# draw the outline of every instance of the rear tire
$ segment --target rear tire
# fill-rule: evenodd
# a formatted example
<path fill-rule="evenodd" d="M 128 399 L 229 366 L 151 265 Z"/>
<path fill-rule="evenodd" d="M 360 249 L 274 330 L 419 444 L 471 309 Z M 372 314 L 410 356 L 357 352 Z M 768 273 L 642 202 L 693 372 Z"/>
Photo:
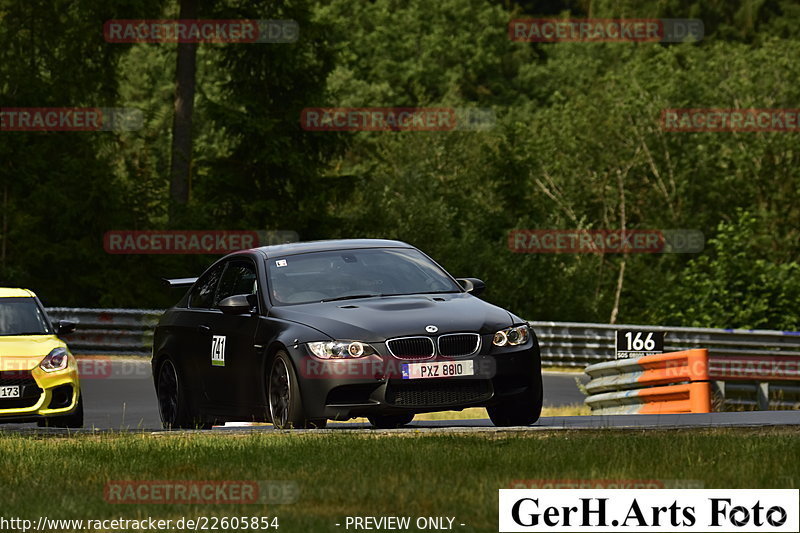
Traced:
<path fill-rule="evenodd" d="M 186 390 L 184 383 L 171 359 L 167 358 L 160 365 L 158 375 L 156 389 L 159 407 L 159 412 L 164 429 L 208 429 L 212 428 L 212 422 L 204 419 L 194 410 Z"/>
<path fill-rule="evenodd" d="M 280 429 L 315 428 L 322 429 L 327 426 L 327 419 L 313 419 L 307 418 L 302 402 L 297 376 L 289 356 L 285 351 L 281 350 L 276 353 L 271 365 L 267 380 L 267 397 L 270 417 L 275 428 Z"/>
<path fill-rule="evenodd" d="M 84 418 L 83 397 L 79 396 L 76 408 L 73 412 L 67 415 L 50 417 L 37 420 L 37 426 L 42 427 L 67 428 L 82 428 L 84 424 Z"/>
<path fill-rule="evenodd" d="M 538 380 L 534 380 L 534 385 L 538 384 L 537 390 L 532 390 L 533 386 L 526 392 L 508 398 L 493 406 L 487 407 L 487 412 L 494 425 L 499 427 L 520 426 L 528 426 L 536 422 L 540 417 L 543 401 L 543 392 L 541 375 L 540 374 Z"/>
<path fill-rule="evenodd" d="M 413 421 L 415 415 L 412 412 L 411 414 L 393 415 L 379 415 L 368 417 L 370 424 L 377 429 L 392 429 L 405 426 Z"/>

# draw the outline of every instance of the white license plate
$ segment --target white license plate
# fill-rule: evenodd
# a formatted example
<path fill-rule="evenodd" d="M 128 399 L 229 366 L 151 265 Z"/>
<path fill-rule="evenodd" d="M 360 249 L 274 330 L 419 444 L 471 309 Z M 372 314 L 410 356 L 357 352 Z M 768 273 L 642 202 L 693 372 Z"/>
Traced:
<path fill-rule="evenodd" d="M 402 368 L 402 375 L 403 379 L 443 378 L 474 375 L 474 368 L 472 359 L 463 361 L 446 361 L 426 363 L 416 363 L 404 364 Z"/>
<path fill-rule="evenodd" d="M 20 386 L 4 386 L 0 388 L 0 398 L 20 398 Z"/>

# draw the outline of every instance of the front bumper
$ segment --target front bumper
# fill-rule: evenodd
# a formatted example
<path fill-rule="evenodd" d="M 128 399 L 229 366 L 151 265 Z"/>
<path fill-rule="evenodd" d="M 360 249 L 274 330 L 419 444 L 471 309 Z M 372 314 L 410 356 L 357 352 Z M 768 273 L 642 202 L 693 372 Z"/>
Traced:
<path fill-rule="evenodd" d="M 429 361 L 398 360 L 387 353 L 353 360 L 319 360 L 308 355 L 303 346 L 290 349 L 298 375 L 304 408 L 309 418 L 323 418 L 342 420 L 363 416 L 441 411 L 493 405 L 509 396 L 524 393 L 532 388 L 541 387 L 538 343 L 533 339 L 521 347 L 498 349 L 492 347 L 490 341 L 482 344 L 488 347 L 476 355 L 462 358 L 437 357 L 435 361 L 461 362 L 472 361 L 475 375 L 446 378 L 402 379 L 402 364 Z"/>
<path fill-rule="evenodd" d="M 20 386 L 20 398 L 0 398 L 0 422 L 29 421 L 54 416 L 68 415 L 77 409 L 80 394 L 79 377 L 75 360 L 70 356 L 70 364 L 65 370 L 47 373 L 37 366 L 32 370 L 6 370 L 0 371 L 0 387 L 7 386 Z"/>

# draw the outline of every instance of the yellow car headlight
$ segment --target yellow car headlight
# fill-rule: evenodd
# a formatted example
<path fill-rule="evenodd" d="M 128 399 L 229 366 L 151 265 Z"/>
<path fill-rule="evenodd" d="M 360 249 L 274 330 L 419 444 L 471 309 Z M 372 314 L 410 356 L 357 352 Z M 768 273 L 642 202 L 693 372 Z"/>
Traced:
<path fill-rule="evenodd" d="M 47 372 L 52 372 L 66 369 L 68 365 L 68 351 L 64 348 L 60 347 L 52 350 L 41 362 L 39 366 L 43 370 Z"/>

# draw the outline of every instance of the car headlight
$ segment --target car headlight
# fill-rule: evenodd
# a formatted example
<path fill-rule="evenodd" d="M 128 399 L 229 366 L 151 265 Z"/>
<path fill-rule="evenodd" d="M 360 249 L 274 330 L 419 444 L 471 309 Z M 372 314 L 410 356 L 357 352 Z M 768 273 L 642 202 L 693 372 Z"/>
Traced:
<path fill-rule="evenodd" d="M 524 344 L 528 341 L 529 335 L 529 330 L 527 325 L 521 325 L 508 328 L 499 331 L 494 334 L 493 343 L 496 346 L 515 346 Z"/>
<path fill-rule="evenodd" d="M 321 359 L 335 359 L 358 358 L 370 355 L 378 355 L 372 346 L 366 343 L 358 341 L 327 341 L 325 342 L 315 342 L 307 343 L 308 348 L 313 355 Z"/>
<path fill-rule="evenodd" d="M 52 350 L 41 362 L 39 366 L 43 370 L 47 372 L 52 372 L 66 369 L 68 364 L 68 351 L 64 348 L 60 347 Z"/>

